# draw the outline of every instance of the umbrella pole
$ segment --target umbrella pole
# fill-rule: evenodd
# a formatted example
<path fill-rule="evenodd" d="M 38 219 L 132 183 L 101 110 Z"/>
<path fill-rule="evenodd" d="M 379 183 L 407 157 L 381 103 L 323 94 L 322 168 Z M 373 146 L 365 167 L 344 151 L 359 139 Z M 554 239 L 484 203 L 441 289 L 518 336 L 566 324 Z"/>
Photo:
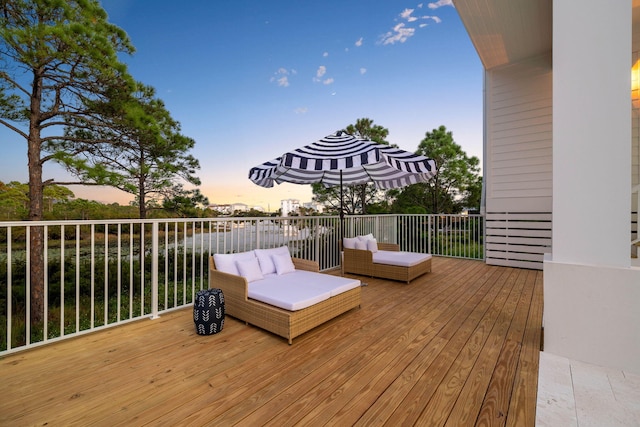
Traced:
<path fill-rule="evenodd" d="M 341 275 L 344 275 L 344 267 L 342 266 L 343 260 L 342 250 L 345 250 L 342 247 L 343 243 L 344 231 L 344 208 L 343 203 L 344 205 L 343 194 L 343 173 L 340 169 L 340 210 L 339 214 L 340 228 L 339 244 L 338 249 L 339 247 L 338 253 L 339 251 L 341 270 Z"/>
<path fill-rule="evenodd" d="M 344 210 L 343 203 L 344 205 L 343 194 L 343 173 L 341 169 L 340 171 L 340 242 L 342 245 L 344 234 Z"/>

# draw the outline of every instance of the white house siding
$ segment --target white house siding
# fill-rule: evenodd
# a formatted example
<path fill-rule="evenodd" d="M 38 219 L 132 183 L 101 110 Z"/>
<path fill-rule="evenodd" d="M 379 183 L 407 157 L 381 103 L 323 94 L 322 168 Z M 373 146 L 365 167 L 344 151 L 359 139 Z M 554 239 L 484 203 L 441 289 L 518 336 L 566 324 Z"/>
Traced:
<path fill-rule="evenodd" d="M 506 66 L 486 71 L 486 141 L 485 145 L 486 221 L 486 262 L 490 264 L 529 268 L 542 269 L 543 253 L 551 251 L 552 165 L 552 81 L 551 58 L 550 54 Z"/>

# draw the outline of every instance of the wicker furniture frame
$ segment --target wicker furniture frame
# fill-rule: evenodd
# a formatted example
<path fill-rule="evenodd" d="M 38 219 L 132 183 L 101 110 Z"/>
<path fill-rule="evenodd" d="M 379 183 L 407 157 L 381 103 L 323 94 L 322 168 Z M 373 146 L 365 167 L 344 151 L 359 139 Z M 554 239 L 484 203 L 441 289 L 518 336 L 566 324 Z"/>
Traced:
<path fill-rule="evenodd" d="M 209 287 L 222 289 L 225 301 L 225 313 L 244 322 L 261 328 L 288 339 L 290 346 L 294 338 L 337 316 L 361 305 L 361 288 L 357 287 L 337 295 L 306 308 L 295 311 L 290 311 L 248 298 L 248 283 L 244 277 L 233 275 L 216 270 L 214 259 L 210 255 L 209 262 Z M 319 267 L 317 262 L 292 257 L 296 269 L 315 272 L 319 274 Z"/>
<path fill-rule="evenodd" d="M 400 281 L 408 283 L 415 278 L 421 275 L 431 271 L 431 258 L 412 266 L 398 266 L 373 262 L 373 252 L 366 250 L 352 249 L 344 248 L 343 261 L 343 272 L 372 277 L 377 277 Z M 378 242 L 378 250 L 399 251 L 399 245 L 397 244 Z"/>

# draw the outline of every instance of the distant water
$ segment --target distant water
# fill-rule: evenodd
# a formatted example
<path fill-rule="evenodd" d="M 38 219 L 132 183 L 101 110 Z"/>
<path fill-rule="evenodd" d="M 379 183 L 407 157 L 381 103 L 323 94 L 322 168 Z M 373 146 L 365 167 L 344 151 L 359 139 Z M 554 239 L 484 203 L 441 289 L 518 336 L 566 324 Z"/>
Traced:
<path fill-rule="evenodd" d="M 211 253 L 230 253 L 247 251 L 257 248 L 266 248 L 286 245 L 291 242 L 308 239 L 311 234 L 309 228 L 299 229 L 293 226 L 283 227 L 272 227 L 268 228 L 260 227 L 259 232 L 255 227 L 249 226 L 247 227 L 235 228 L 229 231 L 207 233 L 198 233 L 180 240 L 176 243 L 170 239 L 167 248 L 173 248 L 177 247 L 184 250 L 196 252 L 207 251 Z M 328 231 L 325 227 L 320 231 L 324 233 Z M 164 240 L 159 243 L 164 247 Z"/>

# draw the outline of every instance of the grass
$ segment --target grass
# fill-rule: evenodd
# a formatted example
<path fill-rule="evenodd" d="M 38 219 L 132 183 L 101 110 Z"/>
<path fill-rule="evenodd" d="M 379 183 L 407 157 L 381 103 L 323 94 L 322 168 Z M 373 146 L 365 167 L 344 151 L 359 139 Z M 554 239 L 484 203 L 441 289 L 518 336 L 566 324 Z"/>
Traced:
<path fill-rule="evenodd" d="M 146 285 L 142 299 L 139 295 L 132 295 L 127 292 L 110 296 L 105 304 L 104 295 L 98 295 L 94 297 L 92 306 L 92 298 L 87 295 L 81 295 L 76 305 L 76 299 L 65 299 L 64 311 L 59 304 L 50 304 L 47 313 L 47 339 L 57 338 L 63 335 L 67 335 L 151 314 L 151 285 Z M 172 287 L 159 286 L 159 294 L 158 307 L 159 311 L 191 303 L 194 295 L 199 289 L 191 283 L 176 282 Z M 26 345 L 26 310 L 24 304 L 15 304 L 16 311 L 12 312 L 11 337 L 11 349 Z M 0 351 L 7 351 L 7 316 L 5 312 L 0 317 Z M 44 323 L 31 325 L 30 338 L 31 343 L 44 341 Z M 167 303 L 165 307 L 165 295 L 167 295 Z M 64 312 L 64 322 L 61 320 Z"/>

